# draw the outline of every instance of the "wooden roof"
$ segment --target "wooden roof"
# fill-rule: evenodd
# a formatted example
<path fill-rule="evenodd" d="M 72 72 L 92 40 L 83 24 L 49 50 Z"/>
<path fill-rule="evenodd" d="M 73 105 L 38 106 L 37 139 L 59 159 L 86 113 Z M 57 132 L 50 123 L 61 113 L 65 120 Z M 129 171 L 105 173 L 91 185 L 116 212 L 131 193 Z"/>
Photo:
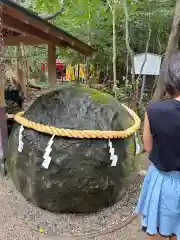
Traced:
<path fill-rule="evenodd" d="M 0 0 L 0 2 L 3 6 L 2 18 L 3 26 L 4 44 L 7 46 L 12 46 L 19 45 L 22 41 L 24 45 L 33 45 L 53 43 L 54 45 L 64 47 L 68 47 L 77 51 L 87 56 L 91 56 L 95 51 L 92 47 L 85 43 L 79 40 L 68 33 L 48 22 L 44 20 L 38 16 L 34 13 L 29 11 L 22 7 L 8 0 Z"/>

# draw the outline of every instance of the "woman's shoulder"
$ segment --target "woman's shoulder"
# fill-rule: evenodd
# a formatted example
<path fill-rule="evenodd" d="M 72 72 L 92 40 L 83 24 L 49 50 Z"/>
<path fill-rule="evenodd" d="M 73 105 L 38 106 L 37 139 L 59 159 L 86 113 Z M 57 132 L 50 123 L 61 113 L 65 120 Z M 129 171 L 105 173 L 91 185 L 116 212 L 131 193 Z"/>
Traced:
<path fill-rule="evenodd" d="M 180 112 L 180 102 L 176 102 L 176 101 L 172 99 L 168 99 L 168 100 L 159 101 L 157 102 L 151 103 L 148 105 L 146 110 L 149 118 L 154 117 L 161 117 L 159 118 L 166 116 L 171 113 L 171 115 L 176 112 Z"/>
<path fill-rule="evenodd" d="M 166 99 L 168 100 L 156 101 L 158 102 L 149 103 L 147 107 L 148 110 L 154 110 L 152 109 L 156 110 L 160 110 L 174 108 L 175 106 L 175 100 L 171 99 Z M 180 101 L 179 104 L 180 106 Z"/>

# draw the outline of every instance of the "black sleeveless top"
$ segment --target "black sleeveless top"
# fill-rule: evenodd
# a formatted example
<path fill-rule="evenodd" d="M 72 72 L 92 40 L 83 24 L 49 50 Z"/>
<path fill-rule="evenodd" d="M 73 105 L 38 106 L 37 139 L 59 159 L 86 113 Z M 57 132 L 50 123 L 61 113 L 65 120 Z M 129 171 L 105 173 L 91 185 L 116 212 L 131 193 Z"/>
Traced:
<path fill-rule="evenodd" d="M 147 109 L 148 118 L 149 118 L 150 127 L 153 138 L 153 148 L 149 156 L 150 161 L 161 171 L 180 171 L 180 101 L 176 100 L 166 100 L 160 102 L 154 103 L 149 105 Z"/>

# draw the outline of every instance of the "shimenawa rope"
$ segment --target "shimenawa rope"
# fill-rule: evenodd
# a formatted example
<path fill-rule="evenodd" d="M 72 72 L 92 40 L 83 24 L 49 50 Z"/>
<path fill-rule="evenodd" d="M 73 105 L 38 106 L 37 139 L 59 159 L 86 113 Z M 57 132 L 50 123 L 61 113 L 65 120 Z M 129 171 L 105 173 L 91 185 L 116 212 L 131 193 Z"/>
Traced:
<path fill-rule="evenodd" d="M 84 139 L 82 138 L 93 139 L 111 139 L 126 138 L 130 136 L 136 132 L 140 127 L 141 121 L 140 119 L 135 112 L 125 105 L 123 103 L 122 105 L 127 111 L 131 116 L 133 118 L 134 122 L 133 126 L 132 126 L 127 129 L 123 131 L 110 131 L 90 130 L 74 130 L 70 129 L 58 128 L 51 126 L 41 124 L 34 122 L 31 121 L 23 117 L 24 113 L 25 112 L 21 112 L 17 114 L 16 114 L 14 118 L 16 122 L 26 127 L 34 130 L 40 132 L 63 137 L 77 138 Z"/>

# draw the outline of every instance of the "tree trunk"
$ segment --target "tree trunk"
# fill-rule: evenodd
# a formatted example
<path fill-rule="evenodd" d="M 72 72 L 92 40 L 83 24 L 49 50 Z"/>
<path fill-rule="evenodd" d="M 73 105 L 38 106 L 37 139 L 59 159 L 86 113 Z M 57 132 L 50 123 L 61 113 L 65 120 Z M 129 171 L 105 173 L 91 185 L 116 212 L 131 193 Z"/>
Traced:
<path fill-rule="evenodd" d="M 157 81 L 157 85 L 152 101 L 156 101 L 162 99 L 164 96 L 164 78 L 166 77 L 166 73 L 165 68 L 167 60 L 176 52 L 178 51 L 179 40 L 180 30 L 180 0 L 177 0 L 176 3 L 174 14 L 174 18 L 171 30 L 171 34 L 170 34 L 168 43 L 164 59 L 162 65 L 158 82 Z"/>
<path fill-rule="evenodd" d="M 91 45 L 91 17 L 92 13 L 91 6 L 91 2 L 92 1 L 88 0 L 88 44 Z M 87 56 L 86 58 L 86 62 L 87 76 L 87 80 L 86 80 L 88 83 L 89 87 L 93 86 L 92 85 L 92 79 L 90 77 L 90 60 Z"/>
<path fill-rule="evenodd" d="M 129 36 L 129 16 L 128 12 L 127 1 L 125 0 L 123 0 L 123 4 L 125 16 L 125 39 L 127 51 L 129 53 L 130 61 L 131 59 L 132 75 L 131 81 L 133 96 L 133 109 L 137 109 L 137 106 L 135 92 L 135 80 L 136 82 L 135 75 L 135 69 L 134 56 L 134 52 L 130 45 Z"/>
<path fill-rule="evenodd" d="M 112 11 L 113 23 L 113 82 L 114 84 L 113 83 L 114 90 L 117 86 L 117 82 L 116 84 L 117 79 L 116 70 L 116 8 L 115 3 Z"/>

